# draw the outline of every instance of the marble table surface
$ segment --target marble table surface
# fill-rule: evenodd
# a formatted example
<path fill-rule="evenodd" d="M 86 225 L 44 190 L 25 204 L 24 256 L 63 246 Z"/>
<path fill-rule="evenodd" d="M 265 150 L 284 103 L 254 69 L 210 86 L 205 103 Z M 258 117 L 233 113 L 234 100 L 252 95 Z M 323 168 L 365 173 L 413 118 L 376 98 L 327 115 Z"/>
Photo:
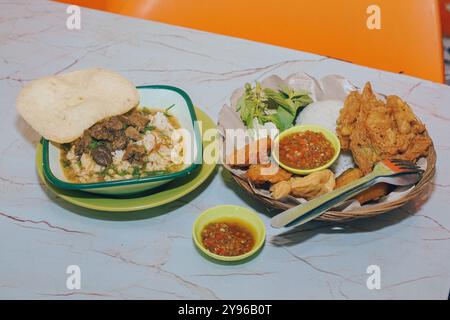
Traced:
<path fill-rule="evenodd" d="M 384 72 L 312 54 L 81 8 L 81 30 L 70 30 L 66 27 L 67 5 L 34 0 L 0 1 L 0 298 L 149 299 L 447 299 L 450 287 L 450 141 L 450 87 L 402 75 Z M 251 199 L 233 183 L 228 173 L 218 167 L 213 177 L 187 197 L 155 209 L 121 214 L 87 210 L 69 204 L 50 193 L 39 181 L 34 164 L 35 146 L 40 137 L 16 114 L 15 99 L 21 87 L 35 78 L 93 66 L 109 68 L 122 73 L 137 85 L 168 84 L 180 87 L 189 93 L 194 102 L 216 120 L 220 108 L 235 88 L 271 74 L 283 76 L 302 71 L 317 77 L 333 74 L 343 75 L 359 86 L 370 80 L 377 91 L 401 96 L 413 105 L 414 110 L 427 125 L 438 154 L 437 175 L 423 197 L 395 211 L 370 219 L 340 224 L 313 222 L 294 232 L 289 243 L 279 247 L 268 241 L 262 252 L 247 263 L 229 266 L 206 260 L 195 251 L 191 238 L 191 225 L 200 212 L 214 205 L 233 204 L 249 207 L 260 213 L 267 225 L 269 218 L 267 209 Z M 67 289 L 67 268 L 75 264 L 81 269 L 81 289 Z M 370 265 L 379 266 L 381 288 L 369 290 L 366 284 L 369 276 L 367 270 Z M 268 235 L 277 233 L 268 226 Z"/>

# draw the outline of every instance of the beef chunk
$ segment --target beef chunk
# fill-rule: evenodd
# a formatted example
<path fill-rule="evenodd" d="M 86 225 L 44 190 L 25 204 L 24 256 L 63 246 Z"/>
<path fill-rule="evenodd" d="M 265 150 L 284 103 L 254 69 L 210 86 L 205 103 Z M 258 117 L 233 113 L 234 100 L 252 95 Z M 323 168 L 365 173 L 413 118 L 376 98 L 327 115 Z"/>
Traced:
<path fill-rule="evenodd" d="M 129 113 L 121 115 L 116 116 L 118 120 L 119 120 L 124 124 L 129 125 L 129 121 L 127 117 L 127 115 L 131 114 L 131 112 L 129 112 Z"/>
<path fill-rule="evenodd" d="M 121 120 L 117 117 L 113 117 L 106 120 L 104 120 L 96 124 L 89 130 L 92 137 L 98 140 L 102 140 L 113 141 L 117 132 L 123 129 L 124 125 Z"/>
<path fill-rule="evenodd" d="M 93 149 L 91 153 L 91 154 L 93 158 L 96 163 L 102 166 L 107 166 L 112 163 L 112 157 L 111 152 L 107 146 L 105 145 L 100 145 Z"/>
<path fill-rule="evenodd" d="M 144 147 L 140 145 L 130 144 L 129 144 L 125 151 L 123 158 L 123 159 L 128 161 L 133 164 L 142 164 L 144 160 L 145 154 L 146 156 L 146 151 Z"/>
<path fill-rule="evenodd" d="M 122 129 L 123 129 L 124 124 L 122 122 L 119 117 L 116 116 L 111 118 L 104 124 L 111 130 L 118 131 Z"/>
<path fill-rule="evenodd" d="M 128 140 L 124 132 L 122 131 L 118 131 L 114 134 L 114 138 L 111 142 L 111 149 L 114 150 L 122 150 L 126 148 L 128 141 Z"/>
<path fill-rule="evenodd" d="M 141 138 L 141 136 L 138 130 L 135 128 L 131 126 L 125 130 L 125 135 L 129 138 L 135 141 L 140 140 Z"/>
<path fill-rule="evenodd" d="M 77 139 L 74 143 L 75 149 L 74 148 L 75 154 L 78 156 L 80 156 L 89 149 L 87 148 L 92 141 L 92 137 L 90 135 L 88 130 L 86 130 L 81 137 Z"/>
<path fill-rule="evenodd" d="M 127 116 L 126 117 L 127 124 L 134 127 L 140 132 L 144 131 L 144 130 L 146 126 L 150 120 L 145 116 L 143 115 L 138 111 L 133 111 L 132 113 Z"/>

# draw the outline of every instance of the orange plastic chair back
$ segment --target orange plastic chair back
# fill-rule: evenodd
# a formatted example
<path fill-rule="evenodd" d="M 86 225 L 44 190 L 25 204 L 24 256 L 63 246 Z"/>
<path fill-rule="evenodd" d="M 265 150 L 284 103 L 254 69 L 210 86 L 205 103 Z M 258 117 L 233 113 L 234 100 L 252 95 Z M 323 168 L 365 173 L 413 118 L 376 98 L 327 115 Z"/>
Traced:
<path fill-rule="evenodd" d="M 445 36 L 450 36 L 450 0 L 440 0 L 440 7 L 441 17 L 442 29 Z"/>
<path fill-rule="evenodd" d="M 59 0 L 126 15 L 228 35 L 324 55 L 358 64 L 399 73 L 403 73 L 439 82 L 444 82 L 444 71 L 439 8 L 437 0 L 285 0 L 161 0 L 94 0 Z M 378 7 L 374 11 L 368 10 L 374 2 Z M 378 21 L 380 29 L 369 29 L 368 25 L 378 27 Z"/>

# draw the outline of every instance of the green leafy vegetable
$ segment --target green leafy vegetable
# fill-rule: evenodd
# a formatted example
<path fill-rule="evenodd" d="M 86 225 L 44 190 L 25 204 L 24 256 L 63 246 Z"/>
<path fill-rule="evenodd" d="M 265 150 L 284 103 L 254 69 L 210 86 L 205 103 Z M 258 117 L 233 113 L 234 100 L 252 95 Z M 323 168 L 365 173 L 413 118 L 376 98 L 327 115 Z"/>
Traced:
<path fill-rule="evenodd" d="M 62 161 L 63 167 L 66 168 L 70 167 L 71 163 L 69 160 L 65 159 L 63 160 Z"/>
<path fill-rule="evenodd" d="M 146 107 L 144 107 L 140 110 L 144 113 L 147 114 L 151 114 L 151 110 Z"/>
<path fill-rule="evenodd" d="M 129 173 L 125 170 L 122 170 L 118 172 L 118 175 L 122 176 L 122 177 L 128 174 Z"/>
<path fill-rule="evenodd" d="M 92 150 L 99 146 L 104 144 L 104 142 L 102 141 L 96 140 L 94 139 L 89 143 L 88 148 Z"/>
<path fill-rule="evenodd" d="M 137 167 L 133 167 L 132 175 L 135 179 L 136 178 L 140 177 L 140 168 L 136 166 Z"/>
<path fill-rule="evenodd" d="M 109 166 L 106 166 L 104 169 L 99 172 L 99 175 L 105 177 L 103 176 L 109 175 L 108 172 L 110 168 Z"/>
<path fill-rule="evenodd" d="M 166 117 L 170 117 L 171 115 L 168 113 L 170 109 L 174 107 L 175 105 L 176 104 L 172 104 L 172 105 L 165 109 L 164 114 Z"/>
<path fill-rule="evenodd" d="M 156 127 L 152 125 L 148 125 L 144 128 L 144 132 L 151 131 L 155 129 L 156 129 Z"/>
<path fill-rule="evenodd" d="M 71 148 L 72 145 L 69 143 L 63 143 L 62 145 L 61 143 L 61 147 L 64 151 L 68 152 Z"/>
<path fill-rule="evenodd" d="M 253 88 L 248 82 L 245 86 L 245 92 L 240 98 L 237 103 L 237 110 L 245 124 L 249 128 L 254 128 L 254 118 L 258 123 L 262 125 L 268 122 L 273 122 L 280 131 L 285 130 L 292 126 L 297 116 L 299 110 L 312 102 L 309 92 L 302 90 L 294 90 L 288 87 L 283 87 L 278 90 L 274 90 L 269 88 L 262 88 L 258 81 Z"/>

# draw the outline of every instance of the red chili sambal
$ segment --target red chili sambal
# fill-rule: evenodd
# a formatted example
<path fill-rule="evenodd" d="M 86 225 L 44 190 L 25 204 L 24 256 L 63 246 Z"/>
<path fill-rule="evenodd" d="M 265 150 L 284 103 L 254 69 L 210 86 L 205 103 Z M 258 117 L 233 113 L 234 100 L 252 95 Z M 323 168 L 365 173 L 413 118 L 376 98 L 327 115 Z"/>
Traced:
<path fill-rule="evenodd" d="M 317 168 L 322 166 L 329 162 L 333 157 L 335 153 L 335 149 L 329 140 L 325 137 L 323 133 L 310 131 L 308 131 L 293 133 L 282 138 L 279 143 L 279 158 L 282 163 L 292 168 L 305 170 Z"/>
<path fill-rule="evenodd" d="M 218 222 L 210 223 L 202 230 L 201 235 L 202 243 L 206 249 L 215 254 L 223 256 L 236 256 L 244 254 L 252 250 L 255 243 L 254 235 L 250 228 L 244 223 L 239 220 L 226 220 Z"/>

